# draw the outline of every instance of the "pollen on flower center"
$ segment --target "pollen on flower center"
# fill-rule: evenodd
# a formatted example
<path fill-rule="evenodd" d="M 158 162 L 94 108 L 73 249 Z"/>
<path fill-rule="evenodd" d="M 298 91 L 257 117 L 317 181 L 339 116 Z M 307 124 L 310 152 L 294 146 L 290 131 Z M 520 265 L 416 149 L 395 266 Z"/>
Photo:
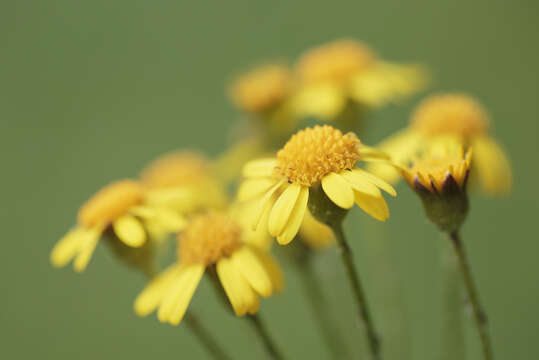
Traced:
<path fill-rule="evenodd" d="M 138 182 L 131 180 L 121 180 L 108 185 L 99 191 L 84 204 L 80 209 L 78 215 L 78 223 L 86 227 L 91 227 L 97 224 L 109 224 L 116 219 L 124 214 L 130 208 L 141 202 L 143 198 L 143 186 Z"/>
<path fill-rule="evenodd" d="M 340 172 L 346 169 L 351 169 L 360 157 L 359 147 L 360 141 L 353 133 L 344 134 L 339 130 L 335 129 L 330 126 L 326 125 L 302 130 L 293 136 L 277 154 L 277 164 L 275 169 L 276 173 L 287 178 L 289 182 L 303 184 L 301 185 L 309 186 L 316 182 L 320 181 L 323 177 L 332 172 Z"/>
<path fill-rule="evenodd" d="M 216 263 L 219 259 L 230 256 L 237 249 L 241 246 L 241 227 L 226 215 L 217 212 L 216 211 L 194 217 L 188 226 L 181 235 L 179 246 L 179 257 L 183 263 L 201 263 L 208 265 Z"/>
<path fill-rule="evenodd" d="M 309 51 L 302 56 L 297 66 L 299 75 L 302 82 L 306 83 L 327 81 L 332 82 L 341 83 L 347 80 L 353 75 L 366 69 L 374 62 L 375 56 L 371 50 L 365 45 L 355 41 L 346 39 L 320 46 Z"/>
<path fill-rule="evenodd" d="M 418 130 L 429 134 L 436 135 L 446 134 L 464 136 L 468 137 L 484 133 L 488 130 L 489 124 L 489 120 L 485 110 L 476 100 L 466 95 L 458 94 L 449 94 L 445 95 L 433 96 L 424 100 L 417 108 L 411 119 L 411 125 Z"/>

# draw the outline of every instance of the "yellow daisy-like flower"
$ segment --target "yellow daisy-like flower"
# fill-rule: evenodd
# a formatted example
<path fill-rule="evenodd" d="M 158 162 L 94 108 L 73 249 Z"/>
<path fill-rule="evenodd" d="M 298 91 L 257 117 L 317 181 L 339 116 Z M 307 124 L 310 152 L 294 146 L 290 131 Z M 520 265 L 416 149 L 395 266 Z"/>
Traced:
<path fill-rule="evenodd" d="M 277 154 L 277 158 L 263 159 L 250 162 L 244 167 L 243 174 L 246 179 L 239 189 L 239 197 L 246 200 L 255 199 L 257 206 L 254 223 L 255 229 L 264 217 L 268 216 L 267 225 L 270 234 L 276 238 L 280 244 L 287 244 L 294 238 L 305 218 L 310 191 L 317 191 L 321 188 L 326 197 L 339 208 L 350 209 L 354 202 L 370 215 L 379 220 L 384 221 L 389 217 L 389 210 L 379 188 L 395 196 L 396 192 L 388 183 L 363 170 L 355 168 L 356 162 L 360 160 L 380 159 L 383 155 L 372 149 L 361 145 L 359 139 L 352 133 L 344 134 L 339 130 L 327 125 L 302 130 L 293 136 Z"/>
<path fill-rule="evenodd" d="M 292 88 L 292 78 L 289 69 L 283 65 L 271 64 L 255 68 L 237 78 L 232 84 L 229 90 L 229 95 L 233 103 L 241 110 L 252 113 L 261 113 L 269 111 L 282 103 L 288 96 Z"/>
<path fill-rule="evenodd" d="M 446 94 L 429 97 L 419 104 L 412 116 L 409 127 L 386 140 L 380 144 L 379 149 L 392 156 L 394 162 L 401 165 L 406 165 L 416 154 L 445 141 L 449 137 L 454 137 L 473 149 L 474 154 L 473 175 L 477 177 L 483 190 L 488 194 L 503 193 L 509 193 L 512 182 L 512 174 L 509 162 L 501 147 L 489 135 L 490 120 L 484 108 L 476 100 L 469 96 L 461 94 Z M 373 164 L 369 170 L 391 182 L 398 180 L 398 173 L 392 168 L 379 164 Z"/>
<path fill-rule="evenodd" d="M 168 207 L 184 214 L 192 213 L 201 209 L 212 208 L 223 208 L 228 201 L 222 185 L 217 181 L 213 175 L 212 165 L 208 159 L 199 153 L 187 151 L 180 151 L 163 155 L 152 162 L 142 171 L 140 177 L 143 184 L 148 188 L 147 201 L 151 204 Z"/>
<path fill-rule="evenodd" d="M 229 214 L 217 212 L 210 212 L 193 217 L 183 232 L 179 234 L 178 262 L 172 265 L 150 282 L 135 300 L 134 309 L 138 315 L 145 316 L 156 310 L 159 321 L 176 325 L 180 323 L 199 283 L 206 269 L 210 268 L 214 269 L 235 313 L 239 316 L 256 313 L 259 306 L 259 295 L 267 297 L 282 289 L 283 283 L 282 273 L 277 263 L 266 252 L 246 244 L 244 239 L 245 229 Z"/>
<path fill-rule="evenodd" d="M 466 217 L 468 210 L 468 200 L 466 192 L 466 186 L 469 176 L 472 158 L 471 149 L 465 152 L 462 144 L 455 140 L 448 141 L 428 149 L 425 153 L 418 155 L 411 165 L 404 167 L 399 167 L 402 176 L 420 196 L 428 218 L 443 231 L 452 232 L 458 230 Z"/>
<path fill-rule="evenodd" d="M 362 43 L 348 39 L 343 39 L 308 50 L 299 60 L 296 67 L 299 91 L 295 100 L 296 111 L 301 115 L 312 115 L 327 119 L 333 119 L 342 112 L 346 105 L 350 101 L 369 106 L 378 106 L 411 94 L 424 87 L 426 80 L 425 72 L 421 67 L 414 65 L 402 65 L 380 61 L 372 50 Z"/>
<path fill-rule="evenodd" d="M 99 240 L 104 232 L 110 227 L 119 240 L 130 247 L 137 248 L 145 244 L 147 240 L 147 232 L 154 228 L 160 232 L 177 232 L 186 224 L 184 218 L 167 208 L 152 205 L 147 202 L 147 192 L 142 184 L 133 180 L 121 180 L 107 186 L 98 192 L 81 207 L 78 213 L 78 225 L 64 236 L 54 247 L 51 253 L 51 261 L 54 266 L 61 267 L 74 259 L 74 270 L 83 271 L 89 262 Z"/>

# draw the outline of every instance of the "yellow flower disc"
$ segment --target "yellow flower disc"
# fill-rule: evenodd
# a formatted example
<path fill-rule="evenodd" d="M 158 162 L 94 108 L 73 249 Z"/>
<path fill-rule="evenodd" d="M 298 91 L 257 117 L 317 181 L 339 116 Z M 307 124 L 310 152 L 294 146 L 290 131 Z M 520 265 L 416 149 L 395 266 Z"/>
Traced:
<path fill-rule="evenodd" d="M 179 243 L 179 257 L 183 263 L 201 263 L 207 265 L 213 264 L 222 258 L 229 257 L 242 245 L 242 228 L 229 217 L 221 213 L 215 212 L 205 214 L 194 217 L 186 229 L 182 232 Z"/>
<path fill-rule="evenodd" d="M 143 188 L 141 184 L 132 180 L 120 180 L 109 185 L 98 192 L 81 207 L 78 214 L 78 221 L 81 225 L 89 228 L 97 224 L 109 224 L 119 217 L 126 213 L 130 208 L 140 203 L 143 198 Z"/>
<path fill-rule="evenodd" d="M 419 131 L 432 135 L 436 135 L 449 134 L 468 137 L 481 134 L 487 131 L 489 126 L 489 119 L 484 108 L 474 99 L 466 95 L 460 94 L 447 94 L 445 95 L 431 96 L 424 100 L 420 103 L 412 116 L 411 125 Z"/>
<path fill-rule="evenodd" d="M 359 147 L 360 143 L 359 139 L 352 133 L 344 134 L 339 130 L 327 125 L 311 128 L 307 128 L 296 133 L 277 154 L 277 164 L 275 168 L 276 173 L 287 178 L 289 182 L 301 184 L 305 186 L 310 186 L 332 172 L 338 173 L 346 169 L 352 169 L 360 157 Z"/>

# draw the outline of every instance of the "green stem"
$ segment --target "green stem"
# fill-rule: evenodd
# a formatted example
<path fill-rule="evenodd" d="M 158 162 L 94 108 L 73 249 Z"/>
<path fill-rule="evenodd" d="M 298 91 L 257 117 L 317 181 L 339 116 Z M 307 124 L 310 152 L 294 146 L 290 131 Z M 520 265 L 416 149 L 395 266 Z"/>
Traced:
<path fill-rule="evenodd" d="M 463 360 L 466 358 L 464 329 L 463 320 L 462 295 L 462 286 L 459 271 L 459 264 L 458 259 L 450 245 L 444 242 L 442 254 L 442 281 L 441 285 L 442 289 L 442 331 L 440 355 L 440 360 L 452 360 L 456 359 Z"/>
<path fill-rule="evenodd" d="M 376 333 L 372 319 L 369 310 L 366 298 L 360 282 L 359 276 L 355 266 L 351 250 L 346 240 L 342 227 L 342 221 L 331 225 L 332 229 L 334 232 L 341 255 L 342 260 L 345 267 L 350 285 L 353 290 L 359 316 L 360 322 L 365 326 L 367 334 L 367 339 L 372 360 L 377 360 L 381 359 L 380 342 Z"/>
<path fill-rule="evenodd" d="M 450 239 L 458 259 L 460 268 L 469 300 L 472 308 L 477 329 L 481 341 L 484 360 L 493 360 L 493 352 L 490 338 L 488 332 L 487 318 L 486 313 L 479 300 L 478 292 L 473 280 L 470 267 L 463 244 L 457 231 L 450 233 Z"/>
<path fill-rule="evenodd" d="M 189 312 L 184 316 L 184 320 L 192 333 L 196 336 L 199 341 L 213 358 L 217 360 L 231 360 L 232 358 L 226 354 L 225 350 L 221 347 L 206 328 L 204 328 L 196 316 L 191 313 L 193 312 Z"/>
<path fill-rule="evenodd" d="M 304 245 L 300 244 L 302 247 L 301 252 L 301 256 L 297 256 L 295 259 L 302 281 L 303 289 L 308 300 L 322 336 L 326 343 L 334 359 L 345 359 L 350 357 L 348 353 L 346 345 L 343 340 L 333 319 L 328 311 L 328 307 L 327 300 L 320 284 L 315 274 L 313 260 L 313 252 Z"/>
<path fill-rule="evenodd" d="M 284 359 L 284 358 L 270 335 L 265 325 L 261 319 L 256 313 L 252 315 L 248 315 L 247 318 L 251 323 L 255 329 L 257 333 L 263 342 L 268 353 L 273 359 L 280 360 Z"/>

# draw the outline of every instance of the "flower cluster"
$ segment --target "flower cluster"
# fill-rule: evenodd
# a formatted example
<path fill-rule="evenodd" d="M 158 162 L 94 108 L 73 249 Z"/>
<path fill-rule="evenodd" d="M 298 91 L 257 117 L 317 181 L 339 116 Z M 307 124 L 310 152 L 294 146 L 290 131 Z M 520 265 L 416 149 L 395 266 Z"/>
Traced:
<path fill-rule="evenodd" d="M 196 151 L 182 150 L 163 155 L 143 168 L 138 177 L 114 182 L 101 189 L 78 209 L 77 225 L 52 248 L 51 261 L 55 267 L 65 266 L 72 260 L 76 272 L 87 268 L 100 239 L 107 240 L 121 259 L 148 275 L 148 284 L 135 299 L 134 310 L 141 317 L 156 311 L 159 321 L 177 325 L 186 317 L 187 309 L 203 276 L 209 277 L 236 315 L 254 316 L 260 308 L 260 297 L 266 298 L 283 290 L 284 276 L 278 261 L 273 254 L 272 238 L 280 245 L 298 246 L 302 259 L 335 245 L 340 248 L 351 286 L 358 301 L 358 312 L 365 326 L 372 356 L 377 359 L 380 353 L 377 335 L 368 313 L 367 304 L 342 226 L 343 220 L 354 204 L 376 220 L 387 221 L 390 211 L 382 191 L 393 197 L 397 195 L 393 185 L 400 175 L 421 198 L 428 218 L 444 231 L 455 235 L 468 214 L 467 182 L 476 179 L 486 193 L 508 193 L 512 182 L 509 162 L 501 148 L 489 134 L 490 120 L 484 107 L 471 96 L 460 94 L 432 95 L 421 102 L 411 116 L 409 127 L 374 147 L 364 144 L 365 132 L 358 131 L 367 119 L 363 109 L 373 110 L 387 103 L 401 100 L 425 88 L 428 76 L 423 66 L 398 64 L 385 61 L 367 45 L 354 40 L 343 39 L 308 50 L 290 67 L 282 63 L 269 63 L 239 76 L 229 87 L 228 96 L 240 112 L 248 115 L 237 143 L 219 157 L 210 159 Z M 177 257 L 172 264 L 161 266 L 155 256 L 173 238 Z M 318 124 L 304 127 L 302 122 L 314 119 Z M 259 330 L 261 321 L 254 320 Z"/>

